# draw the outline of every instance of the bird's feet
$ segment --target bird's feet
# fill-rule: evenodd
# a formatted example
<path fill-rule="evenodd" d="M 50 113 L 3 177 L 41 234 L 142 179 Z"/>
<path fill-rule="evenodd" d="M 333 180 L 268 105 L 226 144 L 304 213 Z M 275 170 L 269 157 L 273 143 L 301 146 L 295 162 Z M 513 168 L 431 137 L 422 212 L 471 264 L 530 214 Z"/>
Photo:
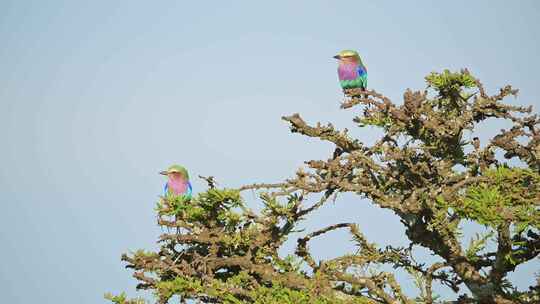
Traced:
<path fill-rule="evenodd" d="M 346 97 L 353 98 L 358 97 L 363 98 L 367 98 L 367 93 L 366 95 L 367 89 L 365 88 L 353 88 L 349 89 L 344 89 L 343 91 Z"/>

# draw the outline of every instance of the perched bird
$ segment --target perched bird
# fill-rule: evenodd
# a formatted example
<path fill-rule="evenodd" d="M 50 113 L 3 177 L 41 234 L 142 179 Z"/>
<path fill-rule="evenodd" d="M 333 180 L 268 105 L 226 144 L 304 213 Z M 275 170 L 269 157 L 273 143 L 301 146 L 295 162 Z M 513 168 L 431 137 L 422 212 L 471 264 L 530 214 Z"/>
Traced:
<path fill-rule="evenodd" d="M 182 166 L 176 164 L 171 166 L 165 171 L 161 171 L 160 174 L 168 176 L 168 180 L 164 187 L 164 196 L 171 195 L 179 196 L 183 195 L 187 198 L 190 199 L 192 195 L 192 187 L 189 181 L 189 175 L 187 170 Z"/>
<path fill-rule="evenodd" d="M 342 50 L 339 54 L 333 57 L 339 60 L 338 73 L 340 84 L 343 90 L 348 89 L 359 88 L 364 91 L 367 87 L 367 69 L 363 64 L 358 53 L 353 50 Z"/>

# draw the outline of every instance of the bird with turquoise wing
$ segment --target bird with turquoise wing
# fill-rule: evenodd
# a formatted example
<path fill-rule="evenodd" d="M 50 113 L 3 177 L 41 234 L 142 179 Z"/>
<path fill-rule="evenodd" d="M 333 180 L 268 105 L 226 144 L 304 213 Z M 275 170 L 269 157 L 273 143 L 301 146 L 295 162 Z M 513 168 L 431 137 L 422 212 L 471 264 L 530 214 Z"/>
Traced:
<path fill-rule="evenodd" d="M 178 196 L 183 196 L 187 199 L 191 199 L 192 195 L 192 188 L 191 184 L 189 180 L 189 175 L 187 170 L 182 166 L 176 164 L 171 166 L 165 171 L 161 171 L 159 174 L 166 175 L 168 179 L 164 187 L 164 196 L 171 196 L 169 195 Z"/>
<path fill-rule="evenodd" d="M 351 50 L 343 50 L 333 57 L 339 60 L 338 71 L 338 75 L 340 84 L 343 90 L 354 89 L 358 88 L 362 90 L 366 90 L 367 86 L 367 70 L 363 63 L 357 51 Z"/>

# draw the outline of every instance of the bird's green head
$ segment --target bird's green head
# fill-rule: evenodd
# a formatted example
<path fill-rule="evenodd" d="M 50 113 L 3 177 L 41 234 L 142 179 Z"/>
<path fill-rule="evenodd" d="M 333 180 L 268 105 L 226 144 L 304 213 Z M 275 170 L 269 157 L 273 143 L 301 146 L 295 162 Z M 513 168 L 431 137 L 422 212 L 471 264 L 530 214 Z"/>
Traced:
<path fill-rule="evenodd" d="M 343 50 L 333 57 L 336 59 L 343 60 L 353 60 L 358 62 L 362 62 L 361 61 L 360 57 L 357 51 L 351 50 Z"/>
<path fill-rule="evenodd" d="M 178 173 L 187 181 L 189 180 L 189 176 L 188 172 L 184 167 L 180 165 L 174 164 L 175 165 L 171 165 L 166 171 L 161 171 L 160 174 L 164 175 L 168 175 L 174 173 Z"/>

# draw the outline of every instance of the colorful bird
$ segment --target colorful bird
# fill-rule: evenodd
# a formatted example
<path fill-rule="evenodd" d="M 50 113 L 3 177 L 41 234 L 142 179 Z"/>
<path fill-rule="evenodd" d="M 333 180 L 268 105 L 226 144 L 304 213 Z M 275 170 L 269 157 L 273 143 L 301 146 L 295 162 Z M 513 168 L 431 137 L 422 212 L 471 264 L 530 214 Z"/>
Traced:
<path fill-rule="evenodd" d="M 339 54 L 333 57 L 339 60 L 338 73 L 339 80 L 341 86 L 343 90 L 348 89 L 359 88 L 363 90 L 367 89 L 367 69 L 363 64 L 358 53 L 353 50 L 342 50 Z"/>
<path fill-rule="evenodd" d="M 164 187 L 164 196 L 171 195 L 179 196 L 183 195 L 188 199 L 190 199 L 192 195 L 192 187 L 189 181 L 189 175 L 187 170 L 182 166 L 176 164 L 171 166 L 165 171 L 161 171 L 160 174 L 168 176 L 168 180 Z"/>

